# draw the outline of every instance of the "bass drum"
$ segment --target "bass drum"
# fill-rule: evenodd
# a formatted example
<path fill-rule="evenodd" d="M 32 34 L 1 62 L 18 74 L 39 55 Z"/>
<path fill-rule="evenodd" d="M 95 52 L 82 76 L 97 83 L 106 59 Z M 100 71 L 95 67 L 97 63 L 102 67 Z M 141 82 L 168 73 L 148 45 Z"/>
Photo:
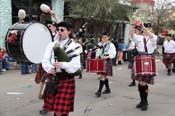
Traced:
<path fill-rule="evenodd" d="M 41 23 L 35 22 L 31 22 L 33 23 L 16 23 L 13 25 L 11 27 L 8 31 L 6 36 L 5 43 L 6 50 L 8 54 L 18 62 L 25 62 L 34 63 L 36 64 L 41 63 L 43 57 L 48 44 L 51 42 L 52 42 L 52 35 L 48 27 Z"/>

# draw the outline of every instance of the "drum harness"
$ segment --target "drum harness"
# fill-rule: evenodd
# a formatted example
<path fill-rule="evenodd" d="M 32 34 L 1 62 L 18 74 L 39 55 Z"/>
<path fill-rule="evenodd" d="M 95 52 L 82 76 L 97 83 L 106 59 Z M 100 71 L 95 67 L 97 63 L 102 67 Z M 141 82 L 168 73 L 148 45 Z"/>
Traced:
<path fill-rule="evenodd" d="M 146 45 L 149 40 L 150 39 L 146 40 L 145 36 L 143 39 L 144 44 L 144 48 L 145 52 L 138 52 L 138 55 L 154 55 L 154 51 L 153 53 L 148 53 L 148 50 Z"/>
<path fill-rule="evenodd" d="M 108 42 L 100 49 L 100 53 L 99 58 L 101 58 L 103 56 L 109 56 L 109 54 L 107 54 L 107 50 L 109 50 L 110 42 Z M 110 59 L 107 59 L 108 62 Z"/>

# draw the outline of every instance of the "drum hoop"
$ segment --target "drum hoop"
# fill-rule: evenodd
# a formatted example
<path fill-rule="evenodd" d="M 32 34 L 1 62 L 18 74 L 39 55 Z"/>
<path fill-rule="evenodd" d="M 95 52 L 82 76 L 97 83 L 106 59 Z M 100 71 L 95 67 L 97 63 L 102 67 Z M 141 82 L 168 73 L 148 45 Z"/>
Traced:
<path fill-rule="evenodd" d="M 23 24 L 28 24 L 22 29 L 21 30 L 23 30 L 20 36 L 20 48 L 19 48 L 22 54 L 24 54 L 24 58 L 28 60 L 25 62 L 30 62 L 30 61 L 26 56 L 23 50 L 22 48 L 21 50 L 22 46 L 22 39 L 27 28 L 32 24 L 33 24 L 31 21 L 31 23 L 27 23 L 29 24 L 25 23 Z M 14 58 L 11 54 L 7 43 L 8 43 L 7 37 L 9 36 L 10 32 L 10 31 L 14 30 L 18 30 L 20 29 L 14 29 L 15 26 L 21 23 L 16 23 L 12 25 L 8 30 L 6 34 L 5 45 L 5 46 L 7 50 L 6 50 L 9 56 L 13 58 Z"/>

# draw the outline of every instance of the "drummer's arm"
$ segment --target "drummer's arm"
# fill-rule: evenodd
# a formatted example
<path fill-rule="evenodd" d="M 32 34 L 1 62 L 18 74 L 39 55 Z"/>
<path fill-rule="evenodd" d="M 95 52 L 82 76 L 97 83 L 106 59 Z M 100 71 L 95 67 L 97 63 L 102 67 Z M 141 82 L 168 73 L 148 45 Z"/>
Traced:
<path fill-rule="evenodd" d="M 54 17 L 56 23 L 58 24 L 60 21 L 60 20 L 57 14 L 52 10 L 50 11 L 50 15 Z"/>
<path fill-rule="evenodd" d="M 149 30 L 151 29 L 146 28 L 143 23 L 142 26 L 143 29 L 147 34 L 152 42 L 157 42 L 157 37 L 158 39 L 157 35 L 156 35 Z"/>

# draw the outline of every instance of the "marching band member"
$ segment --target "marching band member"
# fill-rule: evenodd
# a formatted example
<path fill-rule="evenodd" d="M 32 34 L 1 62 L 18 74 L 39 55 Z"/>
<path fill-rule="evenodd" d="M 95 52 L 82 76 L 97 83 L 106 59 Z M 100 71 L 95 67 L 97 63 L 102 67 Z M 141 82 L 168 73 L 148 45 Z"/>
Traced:
<path fill-rule="evenodd" d="M 157 38 L 158 37 L 151 32 L 151 28 L 147 28 L 143 25 L 145 24 L 141 24 L 141 26 L 137 27 L 139 26 L 135 27 L 136 26 L 132 25 L 131 33 L 131 37 L 133 41 L 134 41 L 137 46 L 137 48 L 138 54 L 143 55 L 141 54 L 148 55 L 153 55 L 154 52 L 156 48 Z M 148 94 L 148 84 L 154 84 L 154 77 L 152 76 L 135 76 L 135 79 L 138 80 L 138 88 L 140 95 L 140 99 L 141 99 L 140 103 L 136 105 L 136 108 L 141 108 L 142 111 L 146 111 L 148 108 L 148 102 L 147 98 Z M 150 23 L 148 26 L 147 24 L 147 27 L 151 27 Z M 134 34 L 134 29 L 137 32 L 135 33 Z M 149 63 L 148 65 L 150 65 Z"/>
<path fill-rule="evenodd" d="M 105 94 L 111 93 L 111 91 L 109 87 L 109 84 L 107 76 L 112 76 L 112 60 L 115 56 L 116 54 L 116 50 L 114 44 L 109 41 L 109 37 L 110 39 L 108 32 L 107 34 L 106 32 L 102 34 L 101 39 L 101 43 L 100 41 L 99 46 L 103 46 L 98 52 L 97 54 L 100 56 L 96 56 L 102 59 L 105 59 L 106 63 L 105 66 L 106 68 L 105 73 L 98 73 L 100 76 L 99 88 L 97 92 L 94 94 L 98 97 L 102 96 L 101 95 L 101 92 L 104 85 L 106 86 L 106 88 L 104 92 L 102 93 Z"/>
<path fill-rule="evenodd" d="M 58 15 L 52 10 L 51 10 L 49 6 L 45 4 L 41 4 L 40 6 L 40 10 L 45 13 L 48 14 L 49 14 L 53 17 L 55 21 L 50 20 L 46 20 L 45 23 L 50 30 L 51 30 L 53 38 L 54 38 L 57 32 L 56 31 L 56 27 L 57 25 L 60 21 Z"/>
<path fill-rule="evenodd" d="M 128 85 L 129 87 L 136 86 L 136 83 L 134 77 L 135 76 L 134 71 L 134 65 L 133 67 L 134 63 L 134 58 L 137 54 L 136 43 L 135 45 L 134 41 L 131 40 L 131 42 L 129 48 L 126 50 L 130 51 L 130 58 L 128 66 L 129 69 L 131 69 L 131 76 L 132 82 Z"/>
<path fill-rule="evenodd" d="M 53 39 L 56 35 L 57 31 L 56 32 L 57 23 L 55 21 L 47 20 L 45 22 L 46 25 L 50 30 L 52 34 Z M 54 39 L 54 41 L 55 41 L 55 40 Z"/>
<path fill-rule="evenodd" d="M 171 75 L 172 67 L 173 59 L 175 55 L 175 41 L 173 40 L 172 39 L 172 35 L 170 34 L 168 34 L 165 41 L 164 40 L 163 46 L 164 50 L 163 55 L 163 62 L 167 68 L 168 70 L 167 75 Z"/>
<path fill-rule="evenodd" d="M 55 89 L 54 94 L 50 94 L 47 98 L 44 105 L 44 109 L 48 111 L 54 111 L 54 116 L 68 116 L 69 112 L 72 112 L 74 109 L 74 104 L 75 88 L 75 84 L 74 73 L 78 70 L 79 70 L 81 66 L 80 63 L 80 54 L 78 49 L 74 50 L 75 47 L 77 47 L 77 44 L 69 38 L 69 36 L 71 33 L 72 26 L 68 23 L 64 22 L 60 22 L 57 27 L 58 31 L 58 32 L 55 38 L 58 41 L 52 42 L 50 43 L 47 48 L 43 59 L 42 61 L 42 65 L 45 71 L 50 74 L 54 76 L 54 85 L 51 89 L 51 90 Z M 59 45 L 59 46 L 62 50 L 67 51 L 71 50 L 74 51 L 70 54 L 73 55 L 75 56 L 73 57 L 72 57 L 70 61 L 57 61 L 58 57 L 55 56 L 59 54 L 54 53 L 55 45 Z M 60 58 L 63 57 L 60 53 Z"/>

